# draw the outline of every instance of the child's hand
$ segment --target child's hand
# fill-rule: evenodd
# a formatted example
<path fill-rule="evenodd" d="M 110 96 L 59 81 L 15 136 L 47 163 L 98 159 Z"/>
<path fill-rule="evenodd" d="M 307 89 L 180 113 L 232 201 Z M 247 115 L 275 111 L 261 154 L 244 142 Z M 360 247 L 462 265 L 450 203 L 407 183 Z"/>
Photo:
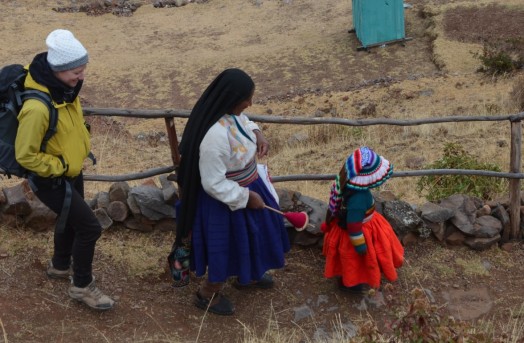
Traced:
<path fill-rule="evenodd" d="M 367 252 L 367 247 L 364 235 L 362 229 L 362 223 L 358 222 L 356 223 L 348 223 L 346 226 L 352 245 L 355 247 L 356 252 L 360 255 L 365 255 Z"/>
<path fill-rule="evenodd" d="M 360 255 L 365 255 L 367 252 L 367 245 L 364 243 L 365 244 L 355 245 L 354 244 L 356 252 Z"/>

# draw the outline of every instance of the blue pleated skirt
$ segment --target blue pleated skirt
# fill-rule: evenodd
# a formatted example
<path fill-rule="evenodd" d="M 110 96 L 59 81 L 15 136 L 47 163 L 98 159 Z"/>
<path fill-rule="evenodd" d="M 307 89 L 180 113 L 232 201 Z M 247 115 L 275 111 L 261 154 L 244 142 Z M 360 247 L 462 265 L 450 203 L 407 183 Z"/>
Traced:
<path fill-rule="evenodd" d="M 255 280 L 259 280 L 266 271 L 283 267 L 285 262 L 285 253 L 289 251 L 290 244 L 282 215 L 267 209 L 257 210 L 248 208 L 231 211 L 227 205 L 211 197 L 201 187 L 198 198 L 198 207 L 192 233 L 191 269 L 198 276 L 202 276 L 207 272 L 209 282 L 224 282 L 229 278 L 235 276 L 244 284 Z M 278 205 L 273 197 L 260 178 L 258 178 L 247 186 L 251 190 L 257 192 L 263 199 L 266 205 L 279 209 Z"/>

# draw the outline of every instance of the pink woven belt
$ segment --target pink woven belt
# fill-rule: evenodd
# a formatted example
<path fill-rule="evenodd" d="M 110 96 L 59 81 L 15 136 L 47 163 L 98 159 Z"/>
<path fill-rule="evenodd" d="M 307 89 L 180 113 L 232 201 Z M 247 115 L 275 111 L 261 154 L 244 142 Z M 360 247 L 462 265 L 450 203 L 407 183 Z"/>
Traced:
<path fill-rule="evenodd" d="M 248 185 L 259 177 L 258 176 L 256 161 L 254 158 L 252 161 L 248 163 L 244 169 L 230 172 L 226 173 L 226 178 L 233 181 L 237 182 L 241 186 L 243 187 Z"/>

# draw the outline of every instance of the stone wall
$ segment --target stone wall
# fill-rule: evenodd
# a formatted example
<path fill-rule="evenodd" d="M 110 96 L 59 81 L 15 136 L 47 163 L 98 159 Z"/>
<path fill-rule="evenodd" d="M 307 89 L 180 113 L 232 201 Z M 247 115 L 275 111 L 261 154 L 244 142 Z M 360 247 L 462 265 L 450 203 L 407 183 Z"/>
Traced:
<path fill-rule="evenodd" d="M 486 249 L 496 244 L 502 245 L 503 230 L 510 230 L 508 209 L 509 203 L 508 199 L 496 201 L 485 202 L 473 197 L 457 194 L 433 203 L 429 201 L 418 208 L 398 199 L 390 192 L 375 192 L 376 208 L 390 223 L 404 245 L 410 244 L 420 239 L 433 238 L 445 245 L 452 246 L 464 245 L 476 250 Z M 176 217 L 175 204 L 178 199 L 178 191 L 174 184 L 164 175 L 158 178 L 160 187 L 152 179 L 146 180 L 139 186 L 130 187 L 127 182 L 118 182 L 110 185 L 107 192 L 101 192 L 88 202 L 99 220 L 103 228 L 117 227 L 144 232 L 150 232 L 154 230 L 169 231 L 176 229 Z M 52 230 L 57 216 L 37 199 L 25 180 L 15 186 L 3 189 L 0 193 L 0 215 L 2 222 L 9 227 L 23 227 L 36 231 Z M 298 232 L 286 221 L 289 235 L 293 243 L 304 246 L 322 245 L 322 235 L 320 225 L 324 219 L 327 208 L 327 202 L 305 196 L 296 191 L 285 189 L 277 189 L 282 212 L 305 211 L 309 217 L 309 224 L 305 230 Z"/>

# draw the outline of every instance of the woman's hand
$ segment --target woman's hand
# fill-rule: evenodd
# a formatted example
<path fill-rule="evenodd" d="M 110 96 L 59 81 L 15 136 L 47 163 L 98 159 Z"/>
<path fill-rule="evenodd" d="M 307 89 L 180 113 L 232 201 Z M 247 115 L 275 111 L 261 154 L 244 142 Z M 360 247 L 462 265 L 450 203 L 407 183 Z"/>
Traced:
<path fill-rule="evenodd" d="M 249 200 L 248 198 L 247 208 L 254 209 L 263 209 L 265 206 L 264 202 L 260 195 L 257 193 L 253 191 L 249 191 Z"/>
<path fill-rule="evenodd" d="M 260 158 L 266 156 L 269 150 L 269 143 L 260 130 L 254 130 L 253 132 L 255 133 L 257 140 L 257 157 Z"/>

